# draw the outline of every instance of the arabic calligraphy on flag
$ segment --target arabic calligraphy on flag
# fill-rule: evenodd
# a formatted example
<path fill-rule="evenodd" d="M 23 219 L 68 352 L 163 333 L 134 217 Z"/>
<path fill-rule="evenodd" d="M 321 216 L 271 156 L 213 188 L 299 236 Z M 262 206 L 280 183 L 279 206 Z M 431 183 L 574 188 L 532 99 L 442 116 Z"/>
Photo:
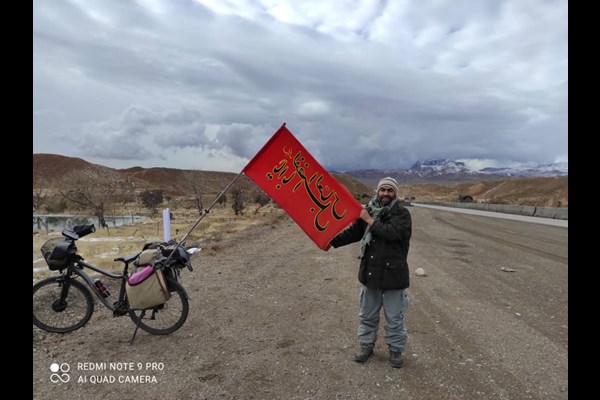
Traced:
<path fill-rule="evenodd" d="M 279 129 L 246 166 L 242 171 L 260 187 L 289 214 L 292 218 L 317 245 L 321 249 L 326 250 L 334 237 L 358 217 L 362 207 L 347 189 L 325 170 L 300 143 L 286 127 L 284 123 Z"/>

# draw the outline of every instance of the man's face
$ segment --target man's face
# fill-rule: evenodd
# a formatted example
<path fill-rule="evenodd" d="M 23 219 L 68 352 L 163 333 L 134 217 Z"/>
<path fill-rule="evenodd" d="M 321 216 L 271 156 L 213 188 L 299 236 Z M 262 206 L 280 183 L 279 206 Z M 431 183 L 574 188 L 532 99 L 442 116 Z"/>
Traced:
<path fill-rule="evenodd" d="M 396 194 L 394 190 L 390 187 L 386 186 L 382 186 L 378 191 L 378 197 L 382 206 L 386 206 L 395 198 Z"/>

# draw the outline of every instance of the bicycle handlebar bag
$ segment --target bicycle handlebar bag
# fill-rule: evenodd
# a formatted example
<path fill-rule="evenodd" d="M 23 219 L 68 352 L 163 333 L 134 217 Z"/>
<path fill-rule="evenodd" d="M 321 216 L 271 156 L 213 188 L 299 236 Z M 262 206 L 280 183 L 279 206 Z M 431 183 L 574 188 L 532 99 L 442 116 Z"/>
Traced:
<path fill-rule="evenodd" d="M 70 261 L 72 256 L 76 253 L 77 249 L 73 243 L 59 238 L 51 238 L 42 245 L 41 249 L 40 249 L 47 264 L 50 270 L 61 270 L 67 267 Z"/>
<path fill-rule="evenodd" d="M 151 266 L 147 266 L 132 274 L 128 279 L 126 285 L 126 291 L 129 302 L 130 309 L 146 309 L 158 306 L 165 303 L 170 297 L 165 278 L 161 270 L 156 270 Z"/>

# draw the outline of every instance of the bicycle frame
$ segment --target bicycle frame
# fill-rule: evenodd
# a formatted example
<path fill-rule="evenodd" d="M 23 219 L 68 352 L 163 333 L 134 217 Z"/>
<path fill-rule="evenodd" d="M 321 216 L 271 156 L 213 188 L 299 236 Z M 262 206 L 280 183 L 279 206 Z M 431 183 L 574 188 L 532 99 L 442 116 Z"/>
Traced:
<path fill-rule="evenodd" d="M 81 257 L 78 259 L 74 260 L 73 265 L 68 268 L 66 275 L 69 277 L 73 274 L 80 276 L 88 285 L 92 289 L 92 293 L 101 301 L 104 306 L 114 312 L 118 308 L 113 304 L 122 304 L 126 293 L 125 286 L 128 275 L 128 268 L 129 264 L 126 262 L 122 274 L 117 274 L 106 271 L 94 265 L 84 261 Z M 84 270 L 84 268 L 88 268 L 112 279 L 119 279 L 120 281 L 118 298 L 116 303 L 110 304 L 102 294 L 94 283 L 93 279 Z M 119 311 L 129 311 L 128 307 Z"/>

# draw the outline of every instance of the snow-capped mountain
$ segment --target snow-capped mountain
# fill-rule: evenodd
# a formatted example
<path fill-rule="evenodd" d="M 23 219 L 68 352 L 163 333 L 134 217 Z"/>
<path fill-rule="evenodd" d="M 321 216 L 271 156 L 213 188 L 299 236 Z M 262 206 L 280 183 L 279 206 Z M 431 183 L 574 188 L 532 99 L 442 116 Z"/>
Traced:
<path fill-rule="evenodd" d="M 418 161 L 409 168 L 409 170 L 412 174 L 423 177 L 426 176 L 437 176 L 451 174 L 470 174 L 475 173 L 464 162 L 447 159 L 437 159 L 435 160 Z"/>
<path fill-rule="evenodd" d="M 520 166 L 499 168 L 495 167 L 488 167 L 477 171 L 484 174 L 498 174 L 506 176 L 520 176 L 524 177 L 545 176 L 561 176 L 568 175 L 568 162 L 556 162 L 558 163 L 544 164 L 533 166 Z"/>
<path fill-rule="evenodd" d="M 529 165 L 520 165 L 508 167 L 488 167 L 478 170 L 471 169 L 465 162 L 447 159 L 430 160 L 418 161 L 407 169 L 372 169 L 347 171 L 345 173 L 373 187 L 382 176 L 391 176 L 405 183 L 448 183 L 475 180 L 491 180 L 509 177 L 524 177 L 559 176 L 568 175 L 568 162 L 563 162 L 533 166 Z"/>

